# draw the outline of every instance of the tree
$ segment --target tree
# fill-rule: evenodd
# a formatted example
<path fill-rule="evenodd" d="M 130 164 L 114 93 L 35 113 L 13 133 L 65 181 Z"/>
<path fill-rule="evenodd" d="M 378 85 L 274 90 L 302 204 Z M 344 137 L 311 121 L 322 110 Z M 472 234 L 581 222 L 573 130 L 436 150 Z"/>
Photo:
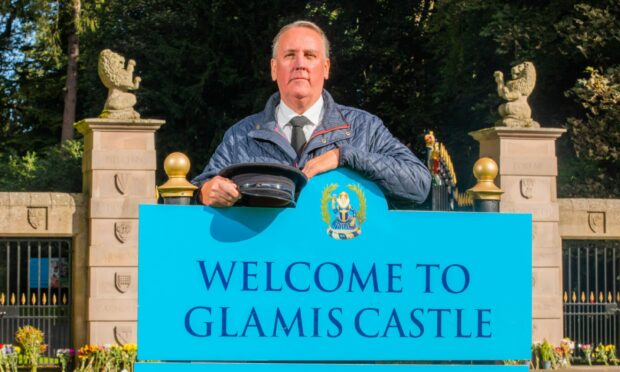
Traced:
<path fill-rule="evenodd" d="M 65 89 L 63 119 L 61 138 L 61 142 L 72 139 L 74 134 L 73 125 L 75 121 L 77 93 L 78 68 L 79 50 L 79 40 L 78 29 L 80 24 L 81 0 L 71 0 L 71 20 L 68 25 L 67 48 L 67 72 Z"/>

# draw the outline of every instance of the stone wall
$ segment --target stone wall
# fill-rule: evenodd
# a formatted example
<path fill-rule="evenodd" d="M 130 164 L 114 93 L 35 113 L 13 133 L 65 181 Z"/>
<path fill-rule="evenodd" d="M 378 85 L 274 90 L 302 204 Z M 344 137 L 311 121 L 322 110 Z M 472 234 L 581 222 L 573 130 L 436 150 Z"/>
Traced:
<path fill-rule="evenodd" d="M 559 229 L 562 239 L 620 239 L 620 199 L 559 199 L 560 219 Z"/>
<path fill-rule="evenodd" d="M 56 193 L 50 192 L 33 193 L 21 192 L 0 192 L 0 237 L 30 237 L 34 238 L 65 237 L 72 238 L 72 304 L 73 341 L 75 346 L 83 346 L 87 341 L 86 327 L 87 303 L 87 275 L 88 271 L 87 250 L 88 227 L 87 218 L 87 202 L 83 194 Z"/>

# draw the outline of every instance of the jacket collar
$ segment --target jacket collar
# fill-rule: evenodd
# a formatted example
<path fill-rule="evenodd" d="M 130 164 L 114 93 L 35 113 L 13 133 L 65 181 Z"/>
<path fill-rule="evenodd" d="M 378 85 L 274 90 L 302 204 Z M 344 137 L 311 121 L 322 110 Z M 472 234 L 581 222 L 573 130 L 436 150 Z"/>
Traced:
<path fill-rule="evenodd" d="M 326 90 L 323 90 L 324 110 L 322 122 L 317 127 L 308 142 L 300 160 L 300 164 L 303 164 L 308 152 L 320 147 L 325 146 L 338 140 L 351 136 L 350 126 L 345 120 L 332 97 Z M 266 104 L 261 117 L 255 127 L 255 129 L 248 133 L 249 137 L 270 141 L 276 144 L 281 148 L 294 160 L 298 157 L 288 141 L 278 128 L 275 116 L 276 108 L 280 101 L 280 94 L 275 92 L 268 100 Z"/>

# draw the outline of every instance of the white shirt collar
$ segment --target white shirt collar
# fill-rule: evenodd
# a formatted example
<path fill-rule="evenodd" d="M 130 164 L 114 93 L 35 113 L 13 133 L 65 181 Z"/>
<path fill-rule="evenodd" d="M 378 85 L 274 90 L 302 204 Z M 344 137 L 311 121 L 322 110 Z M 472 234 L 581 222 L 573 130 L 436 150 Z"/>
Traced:
<path fill-rule="evenodd" d="M 290 142 L 292 127 L 289 123 L 292 118 L 300 115 L 294 111 L 281 100 L 279 104 L 276 108 L 276 120 L 279 127 L 288 139 Z M 321 95 L 318 100 L 300 116 L 304 116 L 312 122 L 312 125 L 307 125 L 303 128 L 306 138 L 309 139 L 313 131 L 319 124 L 321 119 L 324 103 L 323 97 Z"/>

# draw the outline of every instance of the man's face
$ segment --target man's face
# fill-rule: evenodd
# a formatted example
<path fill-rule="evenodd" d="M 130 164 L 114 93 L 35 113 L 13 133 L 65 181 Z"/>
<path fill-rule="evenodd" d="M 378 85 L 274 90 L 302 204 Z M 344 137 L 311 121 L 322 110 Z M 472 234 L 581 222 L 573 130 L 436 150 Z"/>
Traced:
<path fill-rule="evenodd" d="M 329 76 L 330 61 L 325 56 L 325 47 L 321 35 L 312 29 L 301 27 L 294 27 L 282 34 L 279 40 L 276 52 L 276 57 L 271 59 L 271 71 L 272 79 L 276 81 L 283 101 L 293 109 L 306 109 L 320 98 L 325 79 Z"/>

